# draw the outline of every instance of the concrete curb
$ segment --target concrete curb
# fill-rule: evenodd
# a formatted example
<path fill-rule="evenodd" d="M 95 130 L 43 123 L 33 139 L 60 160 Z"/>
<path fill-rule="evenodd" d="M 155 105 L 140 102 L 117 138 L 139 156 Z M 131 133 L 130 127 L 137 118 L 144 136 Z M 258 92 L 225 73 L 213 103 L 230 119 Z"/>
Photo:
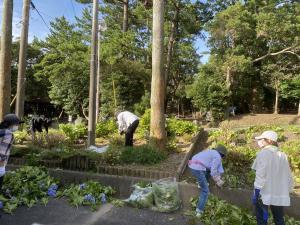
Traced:
<path fill-rule="evenodd" d="M 48 169 L 50 175 L 59 180 L 64 185 L 72 183 L 80 183 L 84 182 L 88 180 L 95 180 L 100 182 L 104 185 L 110 186 L 116 190 L 116 196 L 123 198 L 128 198 L 132 191 L 132 185 L 140 181 L 146 181 L 150 182 L 156 179 L 148 179 L 136 177 L 121 176 L 98 174 L 66 170 L 62 170 Z M 246 208 L 251 210 L 253 207 L 251 202 L 252 190 L 235 189 L 225 188 L 220 189 L 214 186 L 211 186 L 209 191 L 221 199 L 225 200 L 230 203 L 236 205 L 240 207 Z M 191 197 L 195 197 L 199 196 L 199 190 L 197 186 L 192 184 L 183 183 L 179 182 L 179 187 L 180 195 L 182 202 L 182 208 L 185 210 L 190 208 L 190 201 Z M 295 218 L 300 219 L 300 195 L 291 195 L 291 207 L 286 207 L 285 210 L 286 214 Z M 18 169 L 21 166 L 11 166 L 11 165 L 7 167 L 10 170 Z"/>

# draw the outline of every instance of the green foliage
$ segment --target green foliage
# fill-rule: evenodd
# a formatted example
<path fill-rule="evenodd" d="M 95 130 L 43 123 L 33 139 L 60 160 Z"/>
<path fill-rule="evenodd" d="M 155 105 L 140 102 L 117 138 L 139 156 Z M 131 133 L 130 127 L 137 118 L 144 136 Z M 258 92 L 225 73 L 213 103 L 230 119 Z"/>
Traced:
<path fill-rule="evenodd" d="M 43 133 L 36 133 L 35 136 L 36 138 L 34 139 L 33 144 L 42 148 L 48 148 L 46 149 L 56 148 L 61 146 L 67 144 L 67 139 L 66 134 L 62 131 L 60 130 L 50 129 L 48 133 L 49 134 Z"/>
<path fill-rule="evenodd" d="M 18 131 L 14 132 L 14 143 L 17 144 L 23 144 L 24 142 L 25 141 L 29 139 L 29 137 L 26 131 Z"/>
<path fill-rule="evenodd" d="M 107 137 L 117 133 L 118 131 L 116 122 L 112 119 L 109 120 L 100 122 L 96 124 L 96 137 Z"/>
<path fill-rule="evenodd" d="M 150 128 L 151 110 L 149 109 L 147 109 L 144 114 L 140 119 L 139 125 L 136 132 L 137 133 L 139 137 L 148 139 L 150 134 Z"/>
<path fill-rule="evenodd" d="M 181 120 L 174 118 L 170 118 L 168 119 L 167 120 L 167 131 L 168 135 L 175 136 L 182 136 L 186 134 L 195 134 L 198 130 L 198 129 L 197 125 L 196 125 L 190 121 Z"/>
<path fill-rule="evenodd" d="M 5 176 L 4 183 L 2 189 L 6 194 L 6 196 L 12 196 L 10 197 L 5 197 L 2 195 L 0 195 L 0 201 L 4 201 L 4 212 L 8 213 L 12 213 L 18 206 L 25 205 L 31 207 L 37 203 L 41 203 L 45 204 L 48 200 L 47 192 L 49 187 L 57 183 L 54 179 L 49 176 L 45 169 L 41 169 L 37 167 L 26 166 L 14 171 L 10 172 Z"/>
<path fill-rule="evenodd" d="M 200 71 L 193 84 L 186 87 L 187 96 L 191 99 L 193 104 L 195 108 L 203 112 L 207 112 L 211 111 L 213 119 L 217 121 L 221 121 L 224 118 L 226 109 L 228 105 L 228 101 L 230 93 L 226 86 L 224 82 L 215 71 L 213 71 L 214 67 L 203 66 Z"/>
<path fill-rule="evenodd" d="M 156 164 L 165 159 L 166 155 L 161 151 L 159 151 L 148 145 L 142 145 L 144 146 L 128 147 L 124 147 L 122 150 L 121 156 L 120 158 L 121 162 L 125 163 L 126 164 L 136 164 L 149 165 Z"/>
<path fill-rule="evenodd" d="M 202 223 L 207 224 L 222 225 L 229 224 L 252 225 L 256 225 L 256 220 L 254 215 L 253 215 L 247 210 L 228 203 L 226 201 L 218 199 L 215 195 L 210 195 L 203 215 L 200 219 Z M 286 217 L 285 220 L 286 225 L 300 225 L 300 221 L 293 219 L 295 218 Z M 192 208 L 195 209 L 197 205 L 198 198 L 193 196 L 190 201 Z M 268 224 L 273 224 L 274 222 L 272 217 L 270 217 Z M 271 213 L 269 211 L 269 216 Z"/>
<path fill-rule="evenodd" d="M 81 138 L 84 138 L 87 134 L 87 128 L 85 124 L 76 124 L 78 125 L 70 124 L 60 124 L 59 127 L 59 129 L 63 131 L 66 136 L 69 140 L 74 142 L 75 141 Z"/>
<path fill-rule="evenodd" d="M 104 186 L 98 182 L 94 181 L 88 181 L 85 183 L 83 183 L 79 185 L 72 184 L 62 192 L 58 195 L 61 197 L 66 197 L 71 205 L 74 206 L 78 207 L 84 205 L 92 206 L 91 207 L 92 210 L 96 210 L 101 204 L 102 193 L 103 195 L 104 193 L 108 201 L 109 200 L 115 192 L 110 186 Z"/>
<path fill-rule="evenodd" d="M 252 225 L 256 225 L 256 220 L 254 216 L 250 214 L 247 210 L 240 208 L 234 205 L 230 204 L 223 200 L 219 200 L 216 196 L 210 195 L 203 215 L 201 218 L 201 222 L 205 224 L 214 224 L 218 225 L 229 224 Z M 191 198 L 190 203 L 191 201 L 192 208 L 195 209 L 197 204 L 198 198 Z"/>
<path fill-rule="evenodd" d="M 135 114 L 140 115 L 138 116 L 143 116 L 141 115 L 145 114 L 146 110 L 150 108 L 150 101 L 151 95 L 150 97 L 150 92 L 146 91 L 143 97 L 142 97 L 140 102 L 135 104 L 134 106 L 134 110 Z"/>

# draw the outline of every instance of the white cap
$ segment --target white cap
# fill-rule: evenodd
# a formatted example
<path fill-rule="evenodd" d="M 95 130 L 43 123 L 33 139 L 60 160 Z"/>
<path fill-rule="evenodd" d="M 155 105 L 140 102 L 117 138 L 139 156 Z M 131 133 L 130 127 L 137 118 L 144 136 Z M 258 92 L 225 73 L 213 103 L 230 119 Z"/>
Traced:
<path fill-rule="evenodd" d="M 268 139 L 272 141 L 277 142 L 278 136 L 276 132 L 272 131 L 265 131 L 259 136 L 255 137 L 256 140 L 264 139 Z"/>

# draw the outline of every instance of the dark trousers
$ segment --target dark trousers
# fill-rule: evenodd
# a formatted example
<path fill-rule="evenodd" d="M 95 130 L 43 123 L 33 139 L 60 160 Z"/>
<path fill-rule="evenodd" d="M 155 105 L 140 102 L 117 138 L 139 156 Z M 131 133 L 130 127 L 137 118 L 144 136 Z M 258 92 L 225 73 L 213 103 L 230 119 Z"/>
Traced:
<path fill-rule="evenodd" d="M 284 213 L 283 206 L 275 206 L 271 205 L 270 208 L 274 219 L 275 225 L 285 225 L 284 218 Z M 257 225 L 267 225 L 267 220 L 264 219 L 264 210 L 268 210 L 268 206 L 262 204 L 261 200 L 256 202 L 258 203 L 255 205 L 256 211 L 256 213 Z"/>
<path fill-rule="evenodd" d="M 135 131 L 139 124 L 139 120 L 135 120 L 128 128 L 125 134 L 125 146 L 133 146 L 133 136 Z"/>

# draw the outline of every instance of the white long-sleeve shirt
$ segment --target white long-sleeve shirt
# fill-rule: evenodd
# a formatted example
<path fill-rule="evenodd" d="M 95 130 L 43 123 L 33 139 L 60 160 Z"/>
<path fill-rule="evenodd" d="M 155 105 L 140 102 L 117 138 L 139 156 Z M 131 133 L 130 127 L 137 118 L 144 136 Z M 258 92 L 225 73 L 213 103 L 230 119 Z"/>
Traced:
<path fill-rule="evenodd" d="M 286 154 L 280 151 L 278 147 L 269 145 L 262 149 L 257 155 L 252 167 L 256 172 L 254 187 L 261 190 L 260 193 L 262 197 L 263 204 L 267 205 L 282 206 L 290 206 L 290 198 L 289 194 L 293 188 L 293 179 L 288 160 Z"/>
<path fill-rule="evenodd" d="M 138 117 L 134 114 L 128 111 L 124 111 L 124 112 L 119 113 L 117 117 L 118 128 L 119 132 L 123 132 L 122 131 L 126 132 L 129 126 L 135 121 L 139 119 L 139 117 Z"/>

